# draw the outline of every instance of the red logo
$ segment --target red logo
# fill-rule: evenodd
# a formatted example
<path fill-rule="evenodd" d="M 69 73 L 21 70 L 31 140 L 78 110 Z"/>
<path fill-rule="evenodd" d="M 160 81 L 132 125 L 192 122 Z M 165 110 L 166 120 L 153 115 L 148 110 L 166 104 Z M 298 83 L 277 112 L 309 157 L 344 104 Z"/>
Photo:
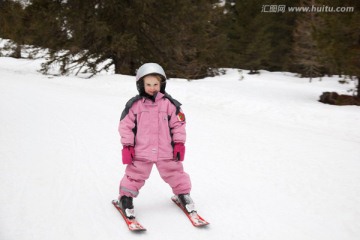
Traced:
<path fill-rule="evenodd" d="M 185 121 L 185 114 L 183 112 L 179 112 L 177 116 L 179 121 Z"/>

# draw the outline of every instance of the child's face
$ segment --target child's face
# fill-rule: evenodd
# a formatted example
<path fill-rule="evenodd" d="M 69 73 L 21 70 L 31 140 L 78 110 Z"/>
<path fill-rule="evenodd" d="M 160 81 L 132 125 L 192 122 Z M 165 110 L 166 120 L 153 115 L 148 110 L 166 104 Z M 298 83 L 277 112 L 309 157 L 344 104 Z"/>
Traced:
<path fill-rule="evenodd" d="M 148 95 L 152 96 L 156 93 L 160 91 L 160 80 L 155 76 L 149 75 L 144 77 L 144 85 L 145 91 Z"/>

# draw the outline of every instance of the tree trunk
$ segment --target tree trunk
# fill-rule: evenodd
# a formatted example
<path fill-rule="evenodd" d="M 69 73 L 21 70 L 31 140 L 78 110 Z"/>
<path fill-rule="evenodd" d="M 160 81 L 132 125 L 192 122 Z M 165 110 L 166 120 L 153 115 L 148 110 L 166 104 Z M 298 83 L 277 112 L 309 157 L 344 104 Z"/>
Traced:
<path fill-rule="evenodd" d="M 115 68 L 115 74 L 133 75 L 137 72 L 135 72 L 136 68 L 134 62 L 127 58 L 120 58 L 116 56 L 112 58 L 114 59 L 113 60 Z"/>
<path fill-rule="evenodd" d="M 20 44 L 16 44 L 16 49 L 15 47 L 13 54 L 12 52 L 11 57 L 15 58 L 19 58 L 23 57 L 21 55 L 21 50 L 22 48 Z"/>
<path fill-rule="evenodd" d="M 357 81 L 358 79 L 357 84 L 357 96 L 356 97 L 360 99 L 360 76 L 357 76 Z"/>

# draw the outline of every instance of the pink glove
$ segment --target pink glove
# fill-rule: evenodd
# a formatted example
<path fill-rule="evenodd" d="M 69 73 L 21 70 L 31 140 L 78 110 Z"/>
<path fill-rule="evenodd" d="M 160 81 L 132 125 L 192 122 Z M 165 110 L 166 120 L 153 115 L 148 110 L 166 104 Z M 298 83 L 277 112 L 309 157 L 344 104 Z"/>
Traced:
<path fill-rule="evenodd" d="M 132 146 L 123 146 L 122 153 L 122 160 L 123 164 L 131 164 L 133 160 L 135 154 L 134 147 Z"/>
<path fill-rule="evenodd" d="M 184 159 L 185 151 L 185 147 L 183 143 L 175 143 L 174 148 L 174 159 L 177 161 L 183 161 Z"/>

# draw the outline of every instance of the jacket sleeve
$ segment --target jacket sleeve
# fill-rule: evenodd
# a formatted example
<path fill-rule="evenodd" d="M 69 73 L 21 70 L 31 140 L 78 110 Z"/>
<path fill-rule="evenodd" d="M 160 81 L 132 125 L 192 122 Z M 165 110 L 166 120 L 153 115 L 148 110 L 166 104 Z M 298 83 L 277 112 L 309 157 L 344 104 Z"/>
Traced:
<path fill-rule="evenodd" d="M 120 139 L 121 144 L 127 146 L 134 146 L 135 133 L 136 125 L 136 115 L 133 110 L 132 107 L 128 109 L 126 114 L 121 116 L 123 117 L 122 118 L 119 123 L 118 130 L 121 138 Z"/>
<path fill-rule="evenodd" d="M 185 116 L 182 110 L 180 108 L 177 112 L 175 105 L 172 109 L 170 117 L 169 125 L 172 136 L 172 141 L 175 143 L 181 142 L 179 143 L 185 143 L 186 141 L 186 123 Z"/>

